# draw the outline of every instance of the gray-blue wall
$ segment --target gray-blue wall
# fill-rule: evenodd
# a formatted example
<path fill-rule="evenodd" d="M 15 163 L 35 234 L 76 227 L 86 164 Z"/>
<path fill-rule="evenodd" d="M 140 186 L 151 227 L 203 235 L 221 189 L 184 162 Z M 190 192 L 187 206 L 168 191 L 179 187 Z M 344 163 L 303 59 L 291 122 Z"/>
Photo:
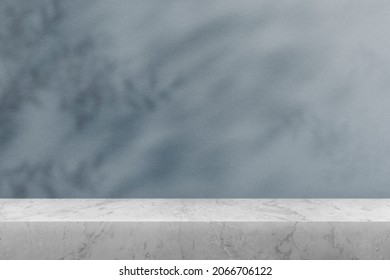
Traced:
<path fill-rule="evenodd" d="M 390 197 L 390 2 L 383 0 L 333 0 L 327 1 L 281 0 L 31 0 L 0 0 L 0 197 L 14 198 L 127 197 L 235 197 L 240 198 L 305 197 Z"/>

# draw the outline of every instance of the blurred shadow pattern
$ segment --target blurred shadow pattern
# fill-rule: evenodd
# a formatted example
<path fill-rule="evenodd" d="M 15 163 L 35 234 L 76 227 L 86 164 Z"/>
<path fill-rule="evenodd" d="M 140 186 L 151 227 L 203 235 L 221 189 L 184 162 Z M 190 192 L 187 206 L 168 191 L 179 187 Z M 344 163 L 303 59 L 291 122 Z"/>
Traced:
<path fill-rule="evenodd" d="M 0 197 L 7 198 L 255 198 L 378 198 L 390 196 L 390 2 L 383 0 L 333 0 L 327 1 L 299 0 L 74 0 L 1 0 L 0 5 Z"/>

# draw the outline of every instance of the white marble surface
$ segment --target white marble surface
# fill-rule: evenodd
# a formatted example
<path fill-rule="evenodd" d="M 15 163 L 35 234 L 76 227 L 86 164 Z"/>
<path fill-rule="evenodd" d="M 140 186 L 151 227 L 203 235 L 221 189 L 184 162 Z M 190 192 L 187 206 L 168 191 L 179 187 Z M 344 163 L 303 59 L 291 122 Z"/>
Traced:
<path fill-rule="evenodd" d="M 72 200 L 7 200 L 0 200 L 0 259 L 390 259 L 390 201 L 386 199 L 308 200 L 261 199 L 179 200 L 174 199 Z"/>
<path fill-rule="evenodd" d="M 26 222 L 49 221 L 135 221 L 251 221 L 256 222 L 273 221 L 280 222 L 284 221 L 295 222 L 312 221 L 354 222 L 361 221 L 390 222 L 390 199 L 249 199 L 0 199 L 0 222 L 26 221 Z"/>

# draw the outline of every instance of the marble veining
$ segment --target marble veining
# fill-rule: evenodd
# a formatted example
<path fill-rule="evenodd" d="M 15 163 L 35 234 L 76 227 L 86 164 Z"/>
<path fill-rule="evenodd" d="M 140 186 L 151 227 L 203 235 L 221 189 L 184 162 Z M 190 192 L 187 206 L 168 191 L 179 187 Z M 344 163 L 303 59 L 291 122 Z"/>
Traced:
<path fill-rule="evenodd" d="M 296 221 L 302 222 L 309 221 L 341 221 L 390 221 L 390 199 L 270 199 L 92 199 L 88 200 L 84 199 L 33 199 L 0 199 L 0 222 L 17 221 L 23 222 L 52 221 L 127 221 L 131 222 L 144 221 L 260 221 L 291 222 Z"/>
<path fill-rule="evenodd" d="M 216 200 L 212 199 L 190 200 L 162 199 L 155 200 L 124 199 L 120 200 L 0 200 L 0 259 L 390 259 L 390 201 L 385 199 L 373 200 L 337 200 L 315 199 L 305 200 L 264 199 Z"/>

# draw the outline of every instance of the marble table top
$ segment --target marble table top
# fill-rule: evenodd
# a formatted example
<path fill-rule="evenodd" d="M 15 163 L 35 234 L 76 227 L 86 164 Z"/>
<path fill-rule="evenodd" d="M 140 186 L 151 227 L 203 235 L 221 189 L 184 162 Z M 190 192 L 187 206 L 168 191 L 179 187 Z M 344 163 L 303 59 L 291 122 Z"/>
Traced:
<path fill-rule="evenodd" d="M 390 199 L 0 199 L 0 222 L 78 222 L 93 221 L 100 222 L 104 221 L 133 222 L 157 222 L 161 221 L 168 222 L 186 222 L 219 221 L 244 222 L 250 221 L 257 222 L 312 222 L 321 221 L 344 222 L 367 221 L 380 222 L 390 221 Z"/>

